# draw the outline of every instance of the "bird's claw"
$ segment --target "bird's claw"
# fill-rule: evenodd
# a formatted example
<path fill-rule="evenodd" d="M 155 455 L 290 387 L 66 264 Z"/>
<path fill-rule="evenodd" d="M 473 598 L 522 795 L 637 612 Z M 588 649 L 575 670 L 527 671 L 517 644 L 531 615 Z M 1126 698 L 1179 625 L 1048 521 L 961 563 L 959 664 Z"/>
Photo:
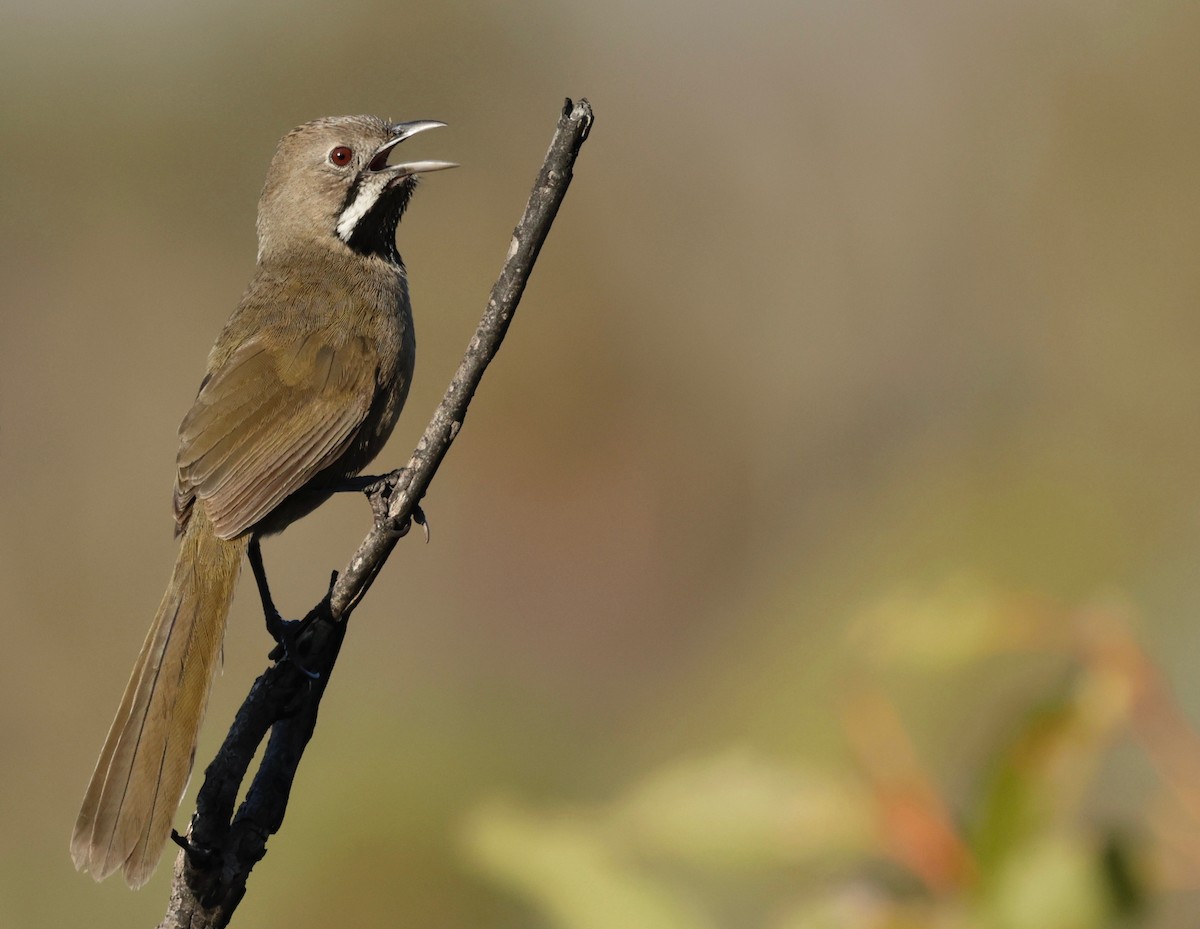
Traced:
<path fill-rule="evenodd" d="M 413 510 L 410 516 L 405 518 L 397 531 L 400 537 L 406 536 L 410 531 L 414 523 L 422 528 L 425 542 L 428 544 L 431 538 L 429 521 L 419 504 L 414 506 Z"/>
<path fill-rule="evenodd" d="M 428 544 L 431 538 L 430 524 L 425 513 L 419 504 L 414 506 L 411 520 L 422 527 L 425 543 Z"/>
<path fill-rule="evenodd" d="M 211 859 L 213 854 L 211 849 L 201 847 L 192 842 L 190 836 L 183 835 L 173 828 L 170 833 L 170 840 L 182 849 L 193 863 L 203 864 Z"/>

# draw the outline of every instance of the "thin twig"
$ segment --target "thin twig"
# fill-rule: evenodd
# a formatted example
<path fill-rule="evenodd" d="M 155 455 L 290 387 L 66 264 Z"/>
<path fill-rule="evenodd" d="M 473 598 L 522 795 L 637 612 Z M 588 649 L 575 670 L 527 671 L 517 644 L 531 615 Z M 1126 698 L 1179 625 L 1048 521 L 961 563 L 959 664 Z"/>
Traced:
<path fill-rule="evenodd" d="M 296 644 L 298 661 L 279 660 L 255 681 L 213 762 L 208 766 L 187 837 L 175 837 L 180 846 L 168 909 L 159 929 L 216 929 L 226 926 L 244 894 L 250 870 L 266 854 L 266 841 L 282 825 L 292 781 L 315 724 L 320 700 L 329 681 L 352 611 L 361 601 L 395 545 L 407 531 L 440 464 L 462 426 L 470 402 L 489 363 L 497 353 L 571 179 L 574 162 L 593 122 L 592 110 L 585 99 L 576 104 L 567 99 L 558 126 L 482 318 L 457 371 L 406 467 L 386 476 L 367 489 L 375 516 L 374 524 L 340 575 L 335 575 L 326 597 L 309 613 Z M 256 750 L 269 731 L 271 735 L 244 801 L 234 814 L 236 800 Z M 315 678 L 301 671 L 298 664 L 316 674 Z"/>

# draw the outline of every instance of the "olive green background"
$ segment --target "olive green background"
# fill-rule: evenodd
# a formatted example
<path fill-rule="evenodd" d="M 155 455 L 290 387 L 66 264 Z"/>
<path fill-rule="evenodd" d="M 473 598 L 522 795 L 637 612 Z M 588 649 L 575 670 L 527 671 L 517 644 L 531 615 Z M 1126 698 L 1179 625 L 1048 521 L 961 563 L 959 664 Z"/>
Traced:
<path fill-rule="evenodd" d="M 511 820 L 601 823 L 641 785 L 691 764 L 821 772 L 835 786 L 863 779 L 845 703 L 885 692 L 956 822 L 968 820 L 998 746 L 1072 671 L 1054 649 L 964 646 L 971 656 L 896 666 L 874 655 L 882 621 L 902 649 L 946 646 L 981 609 L 1027 597 L 1052 607 L 1018 614 L 1037 628 L 1110 604 L 1192 720 L 1200 713 L 1200 23 L 1198 4 L 996 0 L 529 3 L 168 3 L 4 2 L 0 30 L 0 642 L 0 926 L 154 926 L 165 905 L 169 861 L 140 893 L 75 874 L 66 847 L 82 790 L 174 558 L 170 496 L 176 428 L 197 386 L 208 348 L 253 270 L 255 200 L 276 139 L 313 116 L 358 112 L 450 123 L 405 145 L 405 156 L 459 161 L 463 168 L 426 179 L 398 233 L 412 285 L 419 349 L 415 387 L 380 470 L 403 464 L 467 344 L 566 96 L 590 98 L 597 122 L 508 338 L 426 500 L 434 541 L 404 540 L 355 618 L 283 828 L 254 874 L 235 925 L 392 927 L 801 927 L 802 901 L 870 880 L 874 866 L 785 855 L 761 867 L 656 860 L 682 916 L 603 912 L 621 892 L 575 879 L 565 857 L 534 894 L 503 873 L 534 859 Z M 1200 880 L 1161 849 L 1200 846 L 1200 820 L 1174 815 L 1177 842 L 1165 844 L 1154 823 L 1163 788 L 1155 765 L 1120 731 L 1094 755 L 1072 822 L 1114 824 L 1142 851 L 1150 925 L 1189 926 Z M 338 499 L 264 548 L 278 601 L 293 616 L 312 604 L 368 526 L 364 501 Z M 197 758 L 205 764 L 269 649 L 252 586 L 243 580 Z M 815 844 L 870 813 L 857 802 L 806 837 Z"/>

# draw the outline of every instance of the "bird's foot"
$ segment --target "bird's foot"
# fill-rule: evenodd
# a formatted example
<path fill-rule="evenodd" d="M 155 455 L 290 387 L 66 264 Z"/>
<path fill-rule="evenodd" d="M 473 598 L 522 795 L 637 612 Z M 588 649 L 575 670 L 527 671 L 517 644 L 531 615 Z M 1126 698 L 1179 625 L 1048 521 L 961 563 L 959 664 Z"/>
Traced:
<path fill-rule="evenodd" d="M 407 473 L 407 469 L 399 469 L 378 477 L 355 478 L 355 488 L 367 495 L 377 526 L 389 526 L 391 497 Z M 398 523 L 392 522 L 391 527 L 401 537 L 407 535 L 414 523 L 422 528 L 426 544 L 430 541 L 430 525 L 422 508 L 418 504 L 413 507 L 411 515 Z"/>
<path fill-rule="evenodd" d="M 276 642 L 276 646 L 269 654 L 269 658 L 276 661 L 287 661 L 308 678 L 314 680 L 319 679 L 319 673 L 310 670 L 299 660 L 299 644 L 301 636 L 311 621 L 308 617 L 301 620 L 284 620 L 278 612 L 272 609 L 266 613 L 266 623 L 268 632 Z"/>

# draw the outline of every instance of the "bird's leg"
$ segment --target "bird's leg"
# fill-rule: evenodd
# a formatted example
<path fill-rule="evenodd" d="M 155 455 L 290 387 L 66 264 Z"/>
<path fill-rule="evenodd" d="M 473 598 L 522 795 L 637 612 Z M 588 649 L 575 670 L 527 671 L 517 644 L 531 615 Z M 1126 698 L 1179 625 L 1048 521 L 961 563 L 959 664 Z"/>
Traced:
<path fill-rule="evenodd" d="M 358 492 L 366 492 L 374 485 L 384 479 L 386 475 L 359 475 L 345 478 L 331 489 L 335 493 Z"/>
<path fill-rule="evenodd" d="M 397 469 L 385 474 L 379 475 L 358 475 L 344 478 L 332 488 L 334 493 L 349 492 L 361 492 L 369 494 L 383 489 L 386 483 L 396 480 L 403 474 L 405 469 Z"/>
<path fill-rule="evenodd" d="M 281 642 L 285 626 L 285 622 L 275 606 L 269 589 L 262 558 L 260 543 L 258 536 L 252 536 L 248 548 L 248 557 L 254 576 L 264 611 L 267 631 L 276 642 Z"/>
<path fill-rule="evenodd" d="M 248 546 L 248 557 L 255 579 L 264 611 L 267 631 L 282 650 L 282 656 L 308 677 L 316 679 L 319 675 L 305 668 L 298 660 L 296 647 L 302 627 L 301 623 L 285 621 L 273 603 L 263 563 L 259 539 L 257 535 L 253 535 Z"/>

